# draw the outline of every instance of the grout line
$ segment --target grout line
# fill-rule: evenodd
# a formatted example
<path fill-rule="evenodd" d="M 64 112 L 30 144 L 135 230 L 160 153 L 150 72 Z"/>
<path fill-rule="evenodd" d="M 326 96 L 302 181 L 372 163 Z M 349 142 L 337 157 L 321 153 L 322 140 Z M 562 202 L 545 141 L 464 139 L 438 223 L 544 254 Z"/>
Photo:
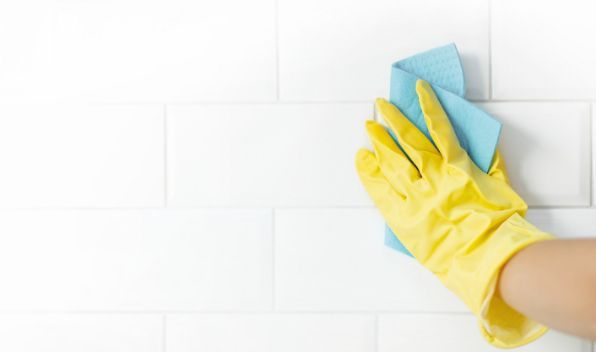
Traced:
<path fill-rule="evenodd" d="M 132 311 L 122 310 L 106 310 L 102 311 L 88 310 L 0 310 L 0 316 L 19 315 L 162 315 L 162 318 L 171 315 L 183 315 L 187 314 L 198 315 L 209 315 L 213 314 L 222 315 L 369 315 L 373 314 L 380 315 L 443 315 L 466 316 L 474 314 L 467 311 L 435 311 L 413 310 L 348 310 L 282 310 L 272 311 L 268 309 L 262 310 L 144 310 Z"/>
<path fill-rule="evenodd" d="M 530 210 L 578 210 L 589 209 L 592 207 L 589 205 L 555 205 L 557 206 L 551 205 L 532 205 L 527 208 Z"/>
<path fill-rule="evenodd" d="M 237 100 L 205 101 L 201 100 L 193 101 L 156 101 L 151 103 L 130 101 L 120 102 L 88 102 L 79 104 L 94 106 L 120 106 L 143 105 L 158 105 L 181 106 L 208 106 L 245 105 L 249 106 L 254 105 L 276 105 L 323 104 L 374 104 L 374 96 L 369 99 L 363 99 L 331 100 L 324 99 L 320 100 L 293 100 L 289 99 L 283 100 L 275 100 L 247 101 Z M 512 99 L 508 98 L 502 99 L 493 99 L 492 97 L 488 99 L 466 98 L 469 102 L 480 103 L 496 102 L 501 103 L 589 103 L 596 102 L 596 97 L 592 98 L 580 98 L 576 99 L 570 98 L 528 98 Z M 43 103 L 32 101 L 21 105 L 43 105 Z"/>
<path fill-rule="evenodd" d="M 228 206 L 169 206 L 165 209 L 163 206 L 145 207 L 44 207 L 22 208 L 8 208 L 0 209 L 0 213 L 21 212 L 34 212 L 79 211 L 132 211 L 153 211 L 157 210 L 166 211 L 219 211 L 223 210 L 254 211 L 271 210 L 272 206 L 253 206 L 249 205 L 245 206 L 230 205 Z M 355 205 L 351 206 L 335 205 L 321 205 L 299 206 L 275 206 L 275 210 L 302 210 L 306 211 L 311 210 L 373 210 L 378 209 L 373 205 Z M 530 205 L 529 210 L 580 210 L 591 209 L 592 205 Z"/>
<path fill-rule="evenodd" d="M 493 95 L 492 86 L 493 85 L 492 78 L 492 1 L 488 0 L 488 85 L 489 83 L 488 90 L 488 94 L 489 100 L 492 100 Z"/>
<path fill-rule="evenodd" d="M 272 205 L 230 205 L 208 206 L 168 206 L 166 210 L 161 206 L 149 206 L 145 207 L 141 206 L 103 207 L 70 207 L 66 206 L 44 207 L 5 208 L 0 208 L 0 212 L 40 211 L 38 212 L 49 211 L 88 211 L 92 210 L 103 211 L 133 211 L 148 210 L 184 211 L 201 210 L 270 210 L 273 206 L 278 210 L 297 209 L 295 210 L 324 209 L 376 209 L 375 205 L 303 205 L 290 206 Z"/>
<path fill-rule="evenodd" d="M 119 207 L 63 207 L 59 206 L 53 207 L 35 207 L 13 208 L 0 208 L 0 213 L 5 212 L 36 212 L 71 211 L 150 211 L 154 210 L 171 211 L 216 210 L 268 210 L 272 209 L 272 205 L 268 205 L 264 206 L 260 205 L 228 205 L 224 206 L 169 206 L 164 209 L 163 206 L 155 206 L 139 207 L 133 206 L 129 207 L 125 206 Z M 377 209 L 372 205 L 356 205 L 352 206 L 334 205 L 310 206 L 274 206 L 279 210 L 289 210 L 331 209 L 335 209 L 339 210 L 344 209 L 361 209 L 368 210 Z"/>
<path fill-rule="evenodd" d="M 287 100 L 239 101 L 234 100 L 226 101 L 158 101 L 149 103 L 132 101 L 122 102 L 88 102 L 79 104 L 94 106 L 123 106 L 146 105 L 188 106 L 248 106 L 277 105 L 314 105 L 337 104 L 374 104 L 374 98 L 368 99 L 334 100 Z M 589 104 L 596 101 L 596 96 L 592 99 L 546 98 L 496 99 L 484 99 L 466 98 L 469 102 L 476 103 L 585 103 Z M 32 102 L 20 104 L 18 105 L 43 105 L 44 103 Z"/>
<path fill-rule="evenodd" d="M 384 120 L 383 122 L 381 118 L 380 118 L 378 113 L 376 109 L 376 105 L 373 105 L 372 108 L 372 112 L 373 120 L 382 124 L 384 124 Z"/>
<path fill-rule="evenodd" d="M 594 352 L 596 347 L 595 345 L 596 341 L 593 341 L 589 339 L 585 338 L 581 338 L 582 345 L 581 346 L 581 351 L 590 352 Z"/>
<path fill-rule="evenodd" d="M 124 206 L 120 207 L 116 206 L 83 206 L 79 207 L 61 206 L 41 206 L 37 207 L 7 208 L 0 208 L 0 212 L 42 212 L 46 211 L 50 212 L 57 211 L 142 211 L 161 210 L 165 210 L 162 204 L 158 206 Z"/>
<path fill-rule="evenodd" d="M 164 161 L 163 159 L 164 167 L 164 175 L 163 173 L 164 181 L 164 198 L 163 200 L 164 208 L 168 206 L 168 148 L 168 140 L 167 136 L 168 132 L 167 128 L 168 124 L 168 115 L 167 106 L 165 103 L 163 106 L 164 119 L 163 123 L 164 135 L 163 134 L 164 142 Z"/>
<path fill-rule="evenodd" d="M 594 150 L 595 144 L 593 139 L 595 138 L 594 133 L 594 123 L 593 119 L 594 119 L 593 113 L 594 105 L 590 103 L 589 110 L 589 122 L 588 131 L 589 137 L 589 151 L 590 155 L 589 162 L 589 173 L 590 177 L 589 184 L 590 185 L 589 192 L 590 206 L 593 207 L 594 205 L 594 195 L 593 197 L 594 191 L 594 159 L 596 155 Z"/>
<path fill-rule="evenodd" d="M 593 101 L 589 99 L 491 99 L 490 100 L 478 99 L 469 99 L 467 100 L 473 103 L 528 103 L 545 104 L 554 103 L 552 104 L 561 103 L 582 103 L 589 104 Z"/>
<path fill-rule="evenodd" d="M 252 101 L 165 101 L 148 103 L 131 101 L 125 102 L 88 102 L 82 104 L 94 106 L 123 106 L 146 105 L 190 106 L 238 106 L 289 105 L 308 105 L 341 104 L 374 104 L 374 98 L 368 99 L 338 100 L 280 100 Z M 539 99 L 535 98 L 529 99 L 524 98 L 518 99 L 485 99 L 465 98 L 472 103 L 568 103 L 589 103 L 596 101 L 596 97 L 593 99 L 569 99 L 549 98 Z M 44 104 L 33 101 L 24 105 L 29 105 Z"/>
<path fill-rule="evenodd" d="M 374 332 L 373 350 L 374 352 L 378 352 L 379 350 L 379 316 L 378 314 L 374 314 L 373 330 Z"/>
<path fill-rule="evenodd" d="M 362 99 L 356 99 L 354 100 L 288 100 L 266 101 L 225 101 L 203 102 L 199 101 L 195 102 L 190 101 L 188 102 L 176 102 L 166 103 L 169 105 L 185 106 L 190 105 L 213 105 L 217 106 L 236 105 L 245 105 L 249 106 L 254 105 L 286 105 L 315 104 L 357 104 L 368 103 L 373 104 L 375 99 L 368 99 L 370 100 Z"/>
<path fill-rule="evenodd" d="M 274 13 L 275 21 L 274 27 L 275 37 L 275 46 L 276 68 L 276 101 L 279 102 L 280 98 L 280 56 L 279 52 L 280 52 L 279 48 L 280 44 L 279 35 L 279 0 L 276 0 L 274 5 L 275 7 Z"/>
<path fill-rule="evenodd" d="M 272 270 L 271 274 L 272 276 L 272 311 L 276 311 L 277 307 L 276 296 L 276 229 L 275 231 L 276 225 L 276 216 L 275 218 L 276 213 L 275 208 L 271 208 L 272 214 L 272 253 L 271 251 L 272 259 Z"/>
<path fill-rule="evenodd" d="M 167 350 L 167 315 L 163 315 L 162 318 L 162 352 L 166 352 Z"/>

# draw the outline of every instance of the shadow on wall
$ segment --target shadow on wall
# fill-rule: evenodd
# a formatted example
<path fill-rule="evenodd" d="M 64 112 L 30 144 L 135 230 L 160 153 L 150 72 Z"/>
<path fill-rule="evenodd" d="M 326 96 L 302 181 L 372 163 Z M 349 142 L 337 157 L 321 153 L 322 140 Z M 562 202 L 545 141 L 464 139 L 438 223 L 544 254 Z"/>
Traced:
<path fill-rule="evenodd" d="M 544 204 L 544 202 L 535 192 L 531 192 L 532 173 L 530 172 L 534 165 L 527 162 L 528 160 L 532 160 L 533 149 L 526 147 L 529 145 L 540 145 L 540 141 L 533 135 L 526 132 L 522 129 L 504 123 L 502 129 L 501 137 L 499 147 L 505 159 L 505 163 L 512 186 L 528 204 Z M 544 153 L 547 155 L 551 152 L 547 149 L 540 148 L 540 153 Z M 522 155 L 514 155 L 517 153 L 522 153 Z M 548 148 L 548 145 L 543 147 Z"/>
<path fill-rule="evenodd" d="M 482 66 L 482 60 L 476 55 L 470 55 L 460 53 L 460 59 L 462 63 L 464 72 L 464 76 L 466 84 L 466 99 L 488 99 L 488 89 L 483 89 L 483 87 L 488 87 L 488 83 L 485 79 L 489 79 L 482 73 L 486 71 Z M 467 80 L 471 77 L 475 80 L 474 84 Z"/>

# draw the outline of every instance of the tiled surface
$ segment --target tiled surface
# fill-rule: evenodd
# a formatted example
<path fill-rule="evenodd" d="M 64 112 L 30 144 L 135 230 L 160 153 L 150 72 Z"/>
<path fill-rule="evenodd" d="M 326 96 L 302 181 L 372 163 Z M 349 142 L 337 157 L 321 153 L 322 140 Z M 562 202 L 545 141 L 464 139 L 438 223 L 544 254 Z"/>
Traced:
<path fill-rule="evenodd" d="M 364 122 L 367 118 L 372 118 L 373 108 L 371 103 L 363 104 L 308 104 L 209 106 L 173 106 L 168 108 L 168 205 L 176 206 L 338 206 L 371 204 L 354 171 L 354 156 L 357 150 L 365 141 Z"/>
<path fill-rule="evenodd" d="M 281 310 L 388 310 L 464 311 L 464 306 L 432 275 L 411 258 L 397 253 L 382 244 L 383 222 L 377 210 L 280 210 L 275 212 L 276 259 L 276 307 Z"/>
<path fill-rule="evenodd" d="M 593 68 L 593 64 L 596 59 L 596 43 L 588 38 L 596 29 L 596 24 L 592 15 L 596 9 L 596 5 L 593 1 L 573 0 L 568 2 L 562 1 L 532 1 L 499 0 L 492 2 L 492 28 L 491 32 L 492 46 L 492 71 L 493 99 L 554 99 L 559 100 L 596 99 L 596 72 Z"/>
<path fill-rule="evenodd" d="M 590 125 L 590 105 L 585 103 L 482 103 L 483 108 L 504 123 L 500 143 L 512 185 L 530 206 L 590 206 L 590 160 L 591 156 Z"/>
<path fill-rule="evenodd" d="M 593 181 L 595 124 L 590 122 L 596 99 L 593 6 L 589 1 L 433 0 L 412 1 L 264 0 L 250 1 L 132 0 L 114 1 L 25 0 L 0 2 L 0 300 L 0 350 L 23 352 L 86 351 L 146 352 L 325 351 L 370 352 L 407 351 L 494 351 L 483 340 L 466 308 L 418 263 L 382 245 L 383 221 L 358 182 L 354 169 L 354 151 L 368 144 L 362 123 L 372 116 L 373 97 L 386 96 L 391 62 L 416 52 L 455 41 L 462 55 L 469 97 L 505 123 L 501 145 L 513 185 L 532 207 L 527 217 L 539 227 L 560 237 L 595 237 L 596 228 Z M 520 351 L 589 352 L 592 344 L 558 333 L 553 333 Z"/>
<path fill-rule="evenodd" d="M 271 308 L 271 212 L 267 210 L 243 211 L 194 210 L 190 211 L 100 210 L 74 210 L 70 211 L 6 212 L 0 214 L 0 280 L 4 283 L 0 294 L 0 311 L 46 310 L 57 311 L 101 311 L 220 310 L 262 310 Z"/>
<path fill-rule="evenodd" d="M 584 208 L 586 209 L 530 209 L 526 217 L 534 224 L 540 228 L 557 236 L 562 238 L 585 237 L 592 237 L 596 236 L 596 209 Z"/>
<path fill-rule="evenodd" d="M 0 45 L 2 49 L 0 71 L 0 101 L 62 101 L 81 100 L 126 102 L 133 101 L 272 101 L 276 98 L 275 0 L 257 0 L 248 2 L 240 0 L 206 1 L 180 0 L 62 1 L 25 0 L 21 1 L 3 1 L 0 5 Z"/>
<path fill-rule="evenodd" d="M 51 104 L 29 105 L 5 104 L 0 106 L 0 164 L 2 168 L 0 175 L 0 208 L 84 207 L 162 206 L 164 202 L 164 125 L 163 108 L 158 105 L 101 106 L 83 105 Z"/>
<path fill-rule="evenodd" d="M 375 345 L 375 318 L 371 315 L 337 314 L 322 315 L 316 314 L 278 314 L 240 315 L 173 315 L 168 317 L 166 324 L 167 351 L 178 352 L 210 351 L 227 352 L 245 351 L 250 352 L 265 352 L 282 351 L 289 352 L 310 351 L 315 352 L 338 351 L 355 352 L 372 351 Z"/>
<path fill-rule="evenodd" d="M 280 99 L 289 101 L 368 100 L 388 93 L 390 67 L 393 62 L 408 55 L 452 42 L 456 43 L 462 55 L 468 86 L 468 97 L 474 99 L 484 99 L 488 97 L 488 29 L 488 0 L 425 0 L 408 3 L 401 1 L 386 0 L 345 2 L 340 0 L 307 0 L 301 1 L 279 0 L 279 17 Z"/>
<path fill-rule="evenodd" d="M 139 351 L 148 352 L 162 352 L 163 340 L 163 319 L 158 315 L 128 315 L 116 314 L 112 315 L 98 314 L 46 314 L 40 315 L 26 314 L 10 315 L 0 315 L 0 349 L 4 351 L 23 352 L 78 352 L 82 351 L 91 352 L 102 352 L 106 351 L 117 352 Z"/>
<path fill-rule="evenodd" d="M 418 351 L 423 352 L 440 351 L 456 351 L 495 352 L 503 350 L 487 345 L 480 335 L 475 317 L 468 315 L 434 315 L 430 314 L 414 315 L 403 314 L 399 315 L 381 315 L 378 324 L 378 352 L 403 351 Z M 524 352 L 557 352 L 561 351 L 586 352 L 591 352 L 590 343 L 556 332 L 549 332 L 536 342 L 514 350 Z"/>

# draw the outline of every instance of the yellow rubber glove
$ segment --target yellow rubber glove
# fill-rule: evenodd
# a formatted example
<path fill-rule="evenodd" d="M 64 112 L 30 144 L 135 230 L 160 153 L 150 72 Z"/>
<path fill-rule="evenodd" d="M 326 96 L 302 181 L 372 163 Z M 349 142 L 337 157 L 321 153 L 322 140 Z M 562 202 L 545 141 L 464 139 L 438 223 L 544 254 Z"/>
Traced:
<path fill-rule="evenodd" d="M 514 254 L 531 243 L 553 238 L 552 236 L 539 230 L 524 219 L 527 205 L 509 185 L 501 157 L 497 155 L 488 174 L 479 169 L 461 147 L 446 114 L 429 84 L 419 80 L 416 87 L 420 105 L 434 145 L 392 104 L 382 99 L 377 99 L 376 108 L 397 137 L 400 147 L 394 141 L 383 126 L 374 121 L 367 121 L 366 128 L 372 142 L 374 153 L 365 149 L 358 151 L 356 165 L 362 183 L 387 222 L 399 239 L 418 261 L 435 274 L 452 291 L 460 297 L 477 317 L 484 337 L 494 346 L 506 348 L 515 347 L 532 341 L 541 336 L 547 329 L 511 308 L 500 298 L 496 289 L 498 277 L 503 266 Z"/>

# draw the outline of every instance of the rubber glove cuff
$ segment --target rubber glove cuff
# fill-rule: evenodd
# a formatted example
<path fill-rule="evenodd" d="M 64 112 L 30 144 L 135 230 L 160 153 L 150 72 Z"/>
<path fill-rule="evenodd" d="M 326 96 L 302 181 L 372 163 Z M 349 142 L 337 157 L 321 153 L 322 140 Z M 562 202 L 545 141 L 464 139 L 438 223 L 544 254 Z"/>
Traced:
<path fill-rule="evenodd" d="M 529 343 L 543 335 L 549 329 L 518 312 L 506 304 L 499 295 L 497 287 L 499 276 L 504 265 L 515 254 L 530 244 L 545 240 L 553 239 L 553 236 L 538 229 L 516 213 L 498 227 L 493 234 L 482 236 L 473 241 L 473 245 L 463 248 L 454 256 L 452 265 L 446 273 L 438 275 L 442 282 L 460 297 L 478 318 L 481 331 L 484 337 L 493 345 L 503 348 L 513 348 Z M 483 286 L 483 290 L 472 289 Z"/>

